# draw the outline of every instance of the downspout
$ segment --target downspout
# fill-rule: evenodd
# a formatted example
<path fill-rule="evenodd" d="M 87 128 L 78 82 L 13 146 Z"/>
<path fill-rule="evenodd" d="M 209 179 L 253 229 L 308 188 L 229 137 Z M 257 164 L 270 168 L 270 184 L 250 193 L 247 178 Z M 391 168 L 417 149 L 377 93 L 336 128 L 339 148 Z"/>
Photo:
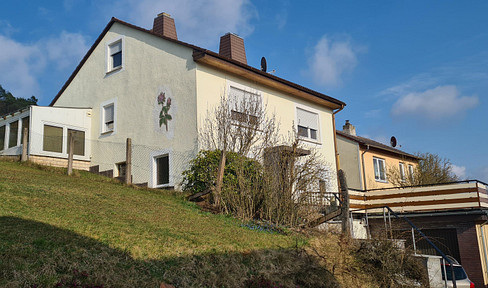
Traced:
<path fill-rule="evenodd" d="M 365 169 L 364 154 L 369 151 L 370 147 L 369 145 L 366 145 L 367 149 L 361 153 L 362 172 L 363 180 L 363 191 L 366 192 L 367 188 L 367 181 L 365 173 Z M 368 239 L 371 239 L 371 233 L 369 227 L 368 212 L 366 208 L 365 210 L 366 224 L 366 228 Z M 366 193 L 364 197 L 365 202 L 365 206 L 367 204 L 366 201 Z"/>
<path fill-rule="evenodd" d="M 334 143 L 335 152 L 336 164 L 336 172 L 337 174 L 340 169 L 340 164 L 339 155 L 337 147 L 336 125 L 335 122 L 335 114 L 336 114 L 342 110 L 343 110 L 345 105 L 343 104 L 341 104 L 341 108 L 340 108 L 332 114 L 333 129 Z M 338 191 L 340 191 L 340 182 L 338 177 L 336 177 L 337 179 Z"/>
<path fill-rule="evenodd" d="M 365 173 L 365 169 L 364 154 L 370 150 L 370 146 L 368 145 L 366 145 L 367 149 L 366 150 L 362 152 L 361 157 L 362 165 L 363 183 L 364 189 L 362 190 L 366 191 L 367 189 L 367 181 Z"/>

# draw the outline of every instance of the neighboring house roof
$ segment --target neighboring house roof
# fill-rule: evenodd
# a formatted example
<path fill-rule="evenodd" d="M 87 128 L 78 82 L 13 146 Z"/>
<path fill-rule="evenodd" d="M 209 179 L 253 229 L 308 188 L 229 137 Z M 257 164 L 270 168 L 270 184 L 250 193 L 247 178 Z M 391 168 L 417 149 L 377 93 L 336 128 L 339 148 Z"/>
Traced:
<path fill-rule="evenodd" d="M 381 143 L 364 137 L 352 135 L 349 134 L 339 130 L 336 130 L 336 134 L 345 138 L 349 139 L 358 143 L 362 145 L 373 147 L 377 149 L 396 154 L 401 155 L 418 160 L 422 159 L 421 158 L 411 154 L 402 151 Z"/>
<path fill-rule="evenodd" d="M 296 94 L 312 100 L 309 95 L 316 98 L 327 102 L 329 107 L 333 109 L 343 108 L 346 104 L 339 100 L 321 93 L 307 88 L 255 68 L 250 66 L 228 58 L 213 52 L 182 41 L 159 35 L 150 30 L 145 29 L 123 21 L 113 17 L 88 51 L 64 85 L 49 105 L 53 106 L 54 104 L 69 85 L 94 50 L 98 45 L 114 23 L 118 23 L 123 25 L 164 39 L 190 48 L 194 50 L 193 55 L 194 61 L 208 64 L 226 71 L 243 76 L 243 72 L 238 71 L 238 69 L 247 71 L 246 76 L 253 75 L 262 79 L 258 82 L 274 87 L 287 88 L 298 92 Z"/>

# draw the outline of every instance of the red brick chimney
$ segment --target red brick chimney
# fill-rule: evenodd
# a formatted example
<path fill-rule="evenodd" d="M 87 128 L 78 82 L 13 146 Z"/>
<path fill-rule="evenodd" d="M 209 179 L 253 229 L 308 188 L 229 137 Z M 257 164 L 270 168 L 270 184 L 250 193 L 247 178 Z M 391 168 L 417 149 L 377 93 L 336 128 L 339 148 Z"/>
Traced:
<path fill-rule="evenodd" d="M 175 25 L 174 19 L 168 14 L 163 12 L 163 13 L 158 14 L 154 21 L 153 27 L 152 31 L 157 34 L 163 36 L 178 40 Z"/>
<path fill-rule="evenodd" d="M 235 34 L 231 33 L 228 33 L 220 38 L 220 43 L 219 54 L 225 57 L 227 57 L 242 63 L 247 64 L 247 62 L 243 38 L 242 38 Z"/>

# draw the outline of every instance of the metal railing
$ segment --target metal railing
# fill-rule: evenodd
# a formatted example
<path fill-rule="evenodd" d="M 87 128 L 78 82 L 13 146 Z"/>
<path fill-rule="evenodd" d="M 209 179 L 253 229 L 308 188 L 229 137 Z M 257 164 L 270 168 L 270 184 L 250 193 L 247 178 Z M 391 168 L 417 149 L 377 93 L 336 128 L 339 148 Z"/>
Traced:
<path fill-rule="evenodd" d="M 449 257 L 438 248 L 423 232 L 404 215 L 399 215 L 395 212 L 388 206 L 377 207 L 383 209 L 383 217 L 385 225 L 386 233 L 390 232 L 390 237 L 393 238 L 391 216 L 392 215 L 397 219 L 402 220 L 406 222 L 411 226 L 412 230 L 412 235 L 415 231 L 420 234 L 427 243 L 442 257 L 444 261 L 448 263 L 450 267 L 452 278 L 453 287 L 457 288 L 456 281 L 453 264 L 454 264 Z M 351 210 L 350 213 L 354 213 L 353 212 L 366 210 L 368 209 L 357 209 L 355 210 Z M 447 275 L 448 274 L 444 273 L 445 277 L 446 286 L 447 288 Z M 445 270 L 445 264 L 443 268 Z M 415 246 L 415 240 L 414 243 Z"/>

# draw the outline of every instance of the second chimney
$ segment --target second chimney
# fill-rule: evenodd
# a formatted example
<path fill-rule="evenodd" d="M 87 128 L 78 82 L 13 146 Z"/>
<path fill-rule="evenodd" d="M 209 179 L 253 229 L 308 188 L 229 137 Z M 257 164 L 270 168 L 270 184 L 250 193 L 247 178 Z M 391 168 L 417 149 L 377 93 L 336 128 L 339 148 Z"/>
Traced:
<path fill-rule="evenodd" d="M 228 33 L 220 38 L 219 54 L 225 57 L 235 60 L 244 64 L 247 64 L 247 62 L 243 38 L 242 38 L 235 34 L 231 33 Z"/>
<path fill-rule="evenodd" d="M 174 19 L 168 14 L 163 12 L 163 13 L 158 14 L 158 15 L 154 20 L 153 28 L 152 31 L 157 34 L 161 36 L 163 36 L 177 40 L 178 40 L 175 25 Z"/>
<path fill-rule="evenodd" d="M 352 125 L 349 121 L 350 120 L 346 120 L 345 125 L 343 125 L 343 132 L 344 132 L 350 135 L 355 136 L 356 136 L 356 131 L 355 126 Z"/>

